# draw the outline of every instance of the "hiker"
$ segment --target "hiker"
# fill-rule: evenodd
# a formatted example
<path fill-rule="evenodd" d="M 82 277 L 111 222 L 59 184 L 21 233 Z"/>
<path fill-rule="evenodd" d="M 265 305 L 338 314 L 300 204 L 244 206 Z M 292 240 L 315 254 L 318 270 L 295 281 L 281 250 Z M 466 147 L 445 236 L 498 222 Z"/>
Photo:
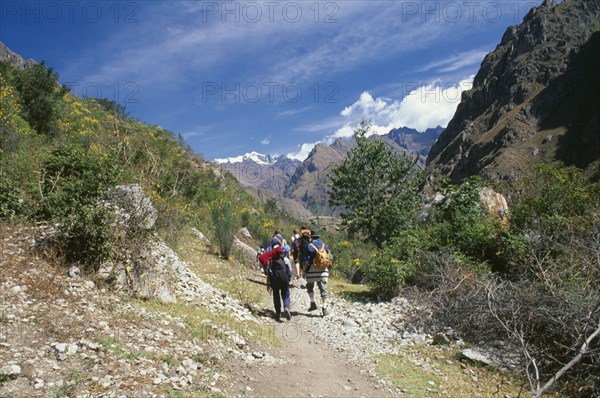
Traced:
<path fill-rule="evenodd" d="M 300 229 L 299 256 L 301 277 L 304 277 L 304 270 L 305 266 L 304 262 L 307 255 L 307 247 L 310 242 L 310 238 L 311 232 L 304 224 Z"/>
<path fill-rule="evenodd" d="M 318 232 L 313 231 L 311 235 L 311 240 L 305 252 L 305 256 L 303 259 L 303 269 L 307 282 L 306 287 L 310 300 L 310 306 L 308 311 L 313 311 L 317 309 L 317 307 L 314 296 L 314 286 L 316 281 L 322 301 L 322 313 L 324 317 L 328 314 L 327 301 L 327 282 L 329 274 L 328 268 L 319 268 L 317 262 L 317 257 L 323 253 L 321 249 L 325 250 L 325 254 L 327 258 L 322 261 L 330 262 L 330 254 L 329 247 L 322 241 L 320 239 Z"/>
<path fill-rule="evenodd" d="M 290 240 L 291 244 L 292 253 L 293 259 L 293 268 L 295 272 L 294 277 L 299 280 L 300 274 L 299 259 L 300 237 L 297 230 L 293 229 L 293 234 Z"/>
<path fill-rule="evenodd" d="M 287 245 L 287 243 L 285 239 L 282 235 L 280 230 L 278 229 L 276 230 L 275 230 L 273 235 L 270 240 L 270 245 L 272 248 L 276 246 L 277 245 L 281 246 L 282 248 Z"/>
<path fill-rule="evenodd" d="M 283 300 L 284 314 L 288 320 L 291 320 L 290 304 L 290 297 L 289 282 L 291 278 L 291 272 L 284 260 L 285 256 L 284 252 L 280 250 L 280 246 L 276 245 L 273 251 L 279 252 L 269 263 L 267 270 L 267 288 L 268 292 L 273 294 L 273 301 L 275 312 L 275 318 L 278 323 L 281 319 L 281 306 Z"/>

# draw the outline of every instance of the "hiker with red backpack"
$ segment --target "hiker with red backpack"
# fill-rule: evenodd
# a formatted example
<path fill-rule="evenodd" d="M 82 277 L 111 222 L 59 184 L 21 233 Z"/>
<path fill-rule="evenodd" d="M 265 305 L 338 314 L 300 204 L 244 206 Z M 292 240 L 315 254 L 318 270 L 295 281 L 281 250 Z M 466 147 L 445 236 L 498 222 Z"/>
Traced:
<path fill-rule="evenodd" d="M 311 240 L 305 251 L 303 251 L 304 256 L 302 259 L 303 269 L 307 282 L 306 288 L 310 299 L 310 306 L 308 311 L 315 311 L 317 307 L 314 296 L 314 286 L 316 282 L 319 289 L 322 302 L 322 313 L 324 317 L 328 314 L 327 301 L 328 294 L 327 291 L 327 284 L 329 273 L 328 268 L 331 264 L 332 259 L 329 248 L 320 238 L 319 234 L 313 230 L 311 236 Z"/>
<path fill-rule="evenodd" d="M 278 323 L 281 319 L 281 306 L 283 300 L 284 314 L 288 320 L 291 320 L 290 304 L 290 297 L 289 282 L 291 278 L 291 271 L 285 261 L 285 257 L 288 253 L 281 249 L 281 246 L 276 245 L 272 251 L 277 253 L 268 263 L 266 274 L 267 274 L 267 288 L 268 292 L 273 294 L 273 300 L 275 312 L 275 318 Z"/>

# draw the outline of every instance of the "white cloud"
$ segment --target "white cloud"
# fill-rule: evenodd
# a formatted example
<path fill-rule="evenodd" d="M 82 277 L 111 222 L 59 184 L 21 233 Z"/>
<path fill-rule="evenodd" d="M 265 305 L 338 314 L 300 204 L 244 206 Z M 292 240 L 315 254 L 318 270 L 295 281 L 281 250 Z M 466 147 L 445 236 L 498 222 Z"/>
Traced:
<path fill-rule="evenodd" d="M 444 59 L 433 61 L 420 70 L 422 72 L 432 70 L 444 73 L 451 72 L 470 66 L 479 65 L 489 50 L 479 48 L 481 49 L 475 49 L 457 54 Z M 490 48 L 494 48 L 491 45 Z"/>
<path fill-rule="evenodd" d="M 278 113 L 278 116 L 284 117 L 293 116 L 307 111 L 313 108 L 314 107 L 308 106 L 300 108 L 283 111 Z"/>
<path fill-rule="evenodd" d="M 427 85 L 423 85 L 411 91 L 400 101 L 395 101 L 385 98 L 374 98 L 369 92 L 363 92 L 356 102 L 343 110 L 341 114 L 348 119 L 347 123 L 336 131 L 332 136 L 336 137 L 343 137 L 351 135 L 350 126 L 355 125 L 362 119 L 373 122 L 372 131 L 376 134 L 385 134 L 394 128 L 406 126 L 422 131 L 439 125 L 445 127 L 454 114 L 460 101 L 462 92 L 471 88 L 473 75 L 456 84 L 444 86 L 437 81 Z"/>
<path fill-rule="evenodd" d="M 299 146 L 299 148 L 297 152 L 293 152 L 286 154 L 287 158 L 294 159 L 302 161 L 306 159 L 312 150 L 319 142 L 315 142 L 313 143 L 305 143 Z"/>
<path fill-rule="evenodd" d="M 371 94 L 365 91 L 360 96 L 359 100 L 350 106 L 343 109 L 340 114 L 346 117 L 350 116 L 356 109 L 360 109 L 364 112 L 372 113 L 373 112 L 379 112 L 384 109 L 387 105 L 386 100 L 382 98 L 374 99 Z"/>
<path fill-rule="evenodd" d="M 271 139 L 271 135 L 270 135 L 259 142 L 261 143 L 259 144 L 264 145 L 269 145 Z"/>
<path fill-rule="evenodd" d="M 355 126 L 363 119 L 371 123 L 370 133 L 378 135 L 388 134 L 391 129 L 407 126 L 422 132 L 429 128 L 440 126 L 445 127 L 454 114 L 460 101 L 462 92 L 471 88 L 474 76 L 470 76 L 458 83 L 444 86 L 438 80 L 427 85 L 423 85 L 411 91 L 400 101 L 381 97 L 375 98 L 368 92 L 363 92 L 357 101 L 343 109 L 340 114 L 345 118 L 345 122 L 335 118 L 298 128 L 304 131 L 320 131 L 336 126 L 335 132 L 327 135 L 323 140 L 312 143 L 305 143 L 300 146 L 297 152 L 288 153 L 287 157 L 303 161 L 318 142 L 332 143 L 336 138 L 351 137 L 354 133 Z"/>

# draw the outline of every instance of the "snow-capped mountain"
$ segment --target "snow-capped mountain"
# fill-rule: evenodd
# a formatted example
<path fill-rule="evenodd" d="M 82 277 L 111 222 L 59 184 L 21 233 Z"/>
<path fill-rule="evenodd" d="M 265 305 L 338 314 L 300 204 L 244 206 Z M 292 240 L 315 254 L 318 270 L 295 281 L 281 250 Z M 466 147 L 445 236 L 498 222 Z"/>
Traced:
<path fill-rule="evenodd" d="M 298 207 L 308 210 L 316 215 L 330 215 L 337 214 L 337 210 L 329 206 L 327 188 L 329 181 L 328 174 L 334 166 L 340 162 L 355 143 L 354 138 L 340 138 L 330 144 L 319 143 L 303 162 L 282 156 L 266 155 L 254 152 L 239 156 L 225 159 L 215 159 L 222 169 L 227 171 L 234 175 L 239 182 L 257 192 L 257 196 L 262 200 L 268 195 L 276 197 L 282 206 L 291 214 L 300 214 Z M 444 129 L 439 126 L 422 132 L 406 127 L 395 129 L 384 135 L 375 137 L 382 139 L 398 154 L 407 152 L 414 155 L 418 154 L 420 158 L 418 166 L 423 167 L 430 147 Z"/>
<path fill-rule="evenodd" d="M 282 156 L 270 155 L 269 154 L 265 155 L 254 151 L 240 156 L 225 158 L 214 159 L 214 162 L 218 164 L 231 164 L 242 163 L 246 161 L 251 161 L 259 165 L 268 166 L 275 164 Z"/>
<path fill-rule="evenodd" d="M 234 175 L 239 182 L 247 186 L 269 191 L 275 194 L 282 194 L 288 181 L 301 163 L 300 161 L 291 159 L 285 156 L 265 155 L 255 152 L 251 152 L 240 156 L 214 160 L 222 169 L 229 172 Z"/>

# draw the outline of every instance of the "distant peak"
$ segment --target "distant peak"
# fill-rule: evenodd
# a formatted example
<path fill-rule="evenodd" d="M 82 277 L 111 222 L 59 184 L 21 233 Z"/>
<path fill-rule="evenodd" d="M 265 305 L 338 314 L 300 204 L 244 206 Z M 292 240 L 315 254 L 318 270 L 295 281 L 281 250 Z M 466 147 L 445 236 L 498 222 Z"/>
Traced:
<path fill-rule="evenodd" d="M 215 163 L 220 164 L 231 163 L 229 164 L 241 163 L 245 161 L 251 161 L 257 164 L 262 165 L 268 166 L 273 164 L 277 162 L 281 158 L 284 156 L 269 155 L 269 154 L 266 155 L 254 151 L 238 156 L 234 157 L 213 159 Z"/>

